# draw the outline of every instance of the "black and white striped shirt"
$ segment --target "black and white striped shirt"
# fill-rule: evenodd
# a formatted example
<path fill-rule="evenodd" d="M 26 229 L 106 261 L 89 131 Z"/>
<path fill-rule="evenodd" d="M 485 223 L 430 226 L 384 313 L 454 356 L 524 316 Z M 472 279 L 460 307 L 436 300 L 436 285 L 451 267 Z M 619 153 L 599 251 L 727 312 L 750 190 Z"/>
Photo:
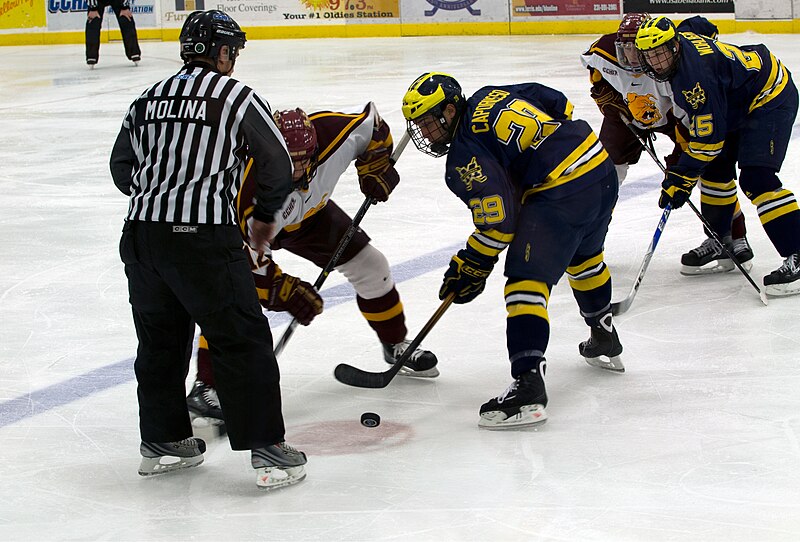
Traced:
<path fill-rule="evenodd" d="M 111 170 L 116 186 L 130 197 L 127 220 L 189 224 L 236 224 L 233 204 L 245 170 L 247 156 L 252 156 L 258 167 L 258 183 L 256 217 L 268 223 L 291 189 L 292 166 L 283 138 L 273 120 L 268 104 L 251 89 L 237 80 L 218 73 L 201 63 L 190 63 L 175 75 L 152 86 L 133 103 L 124 121 L 111 156 Z"/>

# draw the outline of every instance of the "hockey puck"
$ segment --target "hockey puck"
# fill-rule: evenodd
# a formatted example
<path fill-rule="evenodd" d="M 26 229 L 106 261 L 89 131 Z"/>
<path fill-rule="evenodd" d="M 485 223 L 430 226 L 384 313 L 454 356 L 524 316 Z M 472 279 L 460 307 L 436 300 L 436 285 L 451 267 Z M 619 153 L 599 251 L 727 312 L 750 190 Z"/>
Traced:
<path fill-rule="evenodd" d="M 363 426 L 371 428 L 376 427 L 380 424 L 380 416 L 377 414 L 369 412 L 366 412 L 361 415 L 360 421 Z"/>

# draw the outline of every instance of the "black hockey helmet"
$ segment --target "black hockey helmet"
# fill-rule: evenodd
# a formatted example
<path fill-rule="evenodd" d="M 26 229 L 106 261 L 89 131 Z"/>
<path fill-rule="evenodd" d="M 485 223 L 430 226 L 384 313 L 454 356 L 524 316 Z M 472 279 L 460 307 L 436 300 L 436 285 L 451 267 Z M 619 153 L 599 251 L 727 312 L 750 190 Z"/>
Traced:
<path fill-rule="evenodd" d="M 181 59 L 186 63 L 190 62 L 194 57 L 201 56 L 208 57 L 216 61 L 219 55 L 221 45 L 228 45 L 230 49 L 231 60 L 235 60 L 240 50 L 244 48 L 246 40 L 246 35 L 232 18 L 220 10 L 210 10 L 208 11 L 196 11 L 190 14 L 185 21 L 181 30 L 179 41 L 181 46 Z"/>

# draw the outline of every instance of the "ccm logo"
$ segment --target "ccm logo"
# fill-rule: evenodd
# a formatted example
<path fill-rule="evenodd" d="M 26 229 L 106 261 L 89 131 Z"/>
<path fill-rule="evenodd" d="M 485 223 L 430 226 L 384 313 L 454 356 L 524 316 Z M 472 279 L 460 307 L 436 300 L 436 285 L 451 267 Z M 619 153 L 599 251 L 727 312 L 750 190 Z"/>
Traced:
<path fill-rule="evenodd" d="M 197 233 L 198 229 L 197 226 L 174 225 L 172 228 L 172 233 Z"/>

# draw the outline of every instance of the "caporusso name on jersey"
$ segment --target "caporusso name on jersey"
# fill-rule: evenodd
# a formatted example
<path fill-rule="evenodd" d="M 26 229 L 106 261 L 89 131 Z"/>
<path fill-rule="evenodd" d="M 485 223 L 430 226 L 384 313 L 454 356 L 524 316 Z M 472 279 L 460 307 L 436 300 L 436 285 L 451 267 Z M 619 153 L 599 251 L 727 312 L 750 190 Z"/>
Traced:
<path fill-rule="evenodd" d="M 214 103 L 203 99 L 179 97 L 164 99 L 148 100 L 143 103 L 141 112 L 145 123 L 172 121 L 187 121 L 208 124 L 219 118 L 219 106 Z"/>

